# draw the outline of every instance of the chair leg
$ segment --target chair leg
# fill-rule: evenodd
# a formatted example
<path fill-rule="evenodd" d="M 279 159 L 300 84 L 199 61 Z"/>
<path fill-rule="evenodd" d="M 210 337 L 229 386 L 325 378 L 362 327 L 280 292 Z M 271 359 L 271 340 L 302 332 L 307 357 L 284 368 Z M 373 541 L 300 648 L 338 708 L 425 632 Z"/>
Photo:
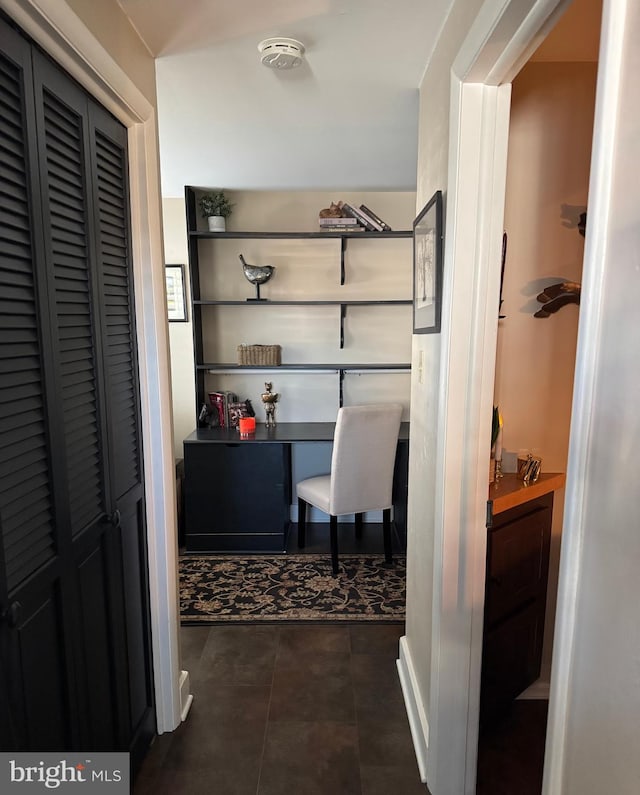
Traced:
<path fill-rule="evenodd" d="M 332 571 L 334 576 L 338 574 L 338 549 L 337 526 L 338 523 L 337 516 L 330 515 L 330 541 L 331 549 Z"/>
<path fill-rule="evenodd" d="M 304 548 L 305 546 L 306 516 L 306 502 L 302 499 L 298 497 L 298 548 Z"/>
<path fill-rule="evenodd" d="M 391 564 L 392 562 L 391 526 L 391 509 L 389 508 L 383 510 L 383 534 L 385 558 L 386 563 Z"/>
<path fill-rule="evenodd" d="M 363 534 L 363 513 L 355 513 L 355 535 L 356 539 L 361 539 Z"/>

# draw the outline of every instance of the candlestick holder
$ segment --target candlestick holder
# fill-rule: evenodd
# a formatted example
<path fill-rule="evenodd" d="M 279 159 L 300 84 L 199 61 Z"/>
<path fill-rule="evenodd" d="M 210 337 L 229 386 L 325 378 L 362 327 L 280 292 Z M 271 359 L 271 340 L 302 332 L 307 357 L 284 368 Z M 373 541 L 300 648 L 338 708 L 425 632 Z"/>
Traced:
<path fill-rule="evenodd" d="M 494 476 L 496 481 L 503 477 L 502 464 L 502 459 L 496 459 L 495 462 L 495 472 Z"/>

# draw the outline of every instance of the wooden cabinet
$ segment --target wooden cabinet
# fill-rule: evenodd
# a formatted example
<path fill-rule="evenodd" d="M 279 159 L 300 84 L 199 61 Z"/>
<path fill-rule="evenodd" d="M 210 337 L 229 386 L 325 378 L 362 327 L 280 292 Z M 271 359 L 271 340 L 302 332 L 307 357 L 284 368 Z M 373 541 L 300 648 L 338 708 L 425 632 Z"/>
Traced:
<path fill-rule="evenodd" d="M 289 520 L 291 469 L 289 444 L 277 441 L 259 444 L 248 444 L 243 440 L 208 443 L 205 431 L 192 434 L 185 442 L 186 528 L 186 547 L 188 552 L 201 552 L 284 551 Z"/>
<path fill-rule="evenodd" d="M 564 482 L 563 475 L 543 475 L 538 483 L 526 487 L 512 475 L 507 475 L 504 481 L 491 489 L 487 538 L 484 631 L 481 688 L 481 722 L 489 722 L 499 716 L 513 700 L 539 677 L 541 668 L 554 488 L 559 488 Z"/>

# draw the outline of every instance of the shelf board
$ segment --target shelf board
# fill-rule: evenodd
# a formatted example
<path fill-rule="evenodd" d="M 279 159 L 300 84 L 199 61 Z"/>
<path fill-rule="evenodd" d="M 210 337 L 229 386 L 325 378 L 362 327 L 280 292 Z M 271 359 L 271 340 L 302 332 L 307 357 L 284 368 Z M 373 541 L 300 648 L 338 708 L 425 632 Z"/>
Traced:
<path fill-rule="evenodd" d="M 411 367 L 410 363 L 333 363 L 319 364 L 305 363 L 272 365 L 239 365 L 235 363 L 205 363 L 196 365 L 197 370 L 208 371 L 250 371 L 254 370 L 295 371 L 301 370 L 314 371 L 341 371 L 346 372 L 360 370 L 372 371 L 403 370 L 410 371 Z"/>
<path fill-rule="evenodd" d="M 353 300 L 304 300 L 300 301 L 284 300 L 272 300 L 268 299 L 263 301 L 241 300 L 214 300 L 202 299 L 193 301 L 194 306 L 265 306 L 269 305 L 286 306 L 308 306 L 321 305 L 354 306 L 397 305 L 411 305 L 413 300 L 409 299 Z"/>
<path fill-rule="evenodd" d="M 320 239 L 324 238 L 333 239 L 352 238 L 363 239 L 396 238 L 409 238 L 413 236 L 413 230 L 386 231 L 382 232 L 267 232 L 244 232 L 240 231 L 214 232 L 195 230 L 189 230 L 187 236 L 200 239 L 303 239 Z"/>

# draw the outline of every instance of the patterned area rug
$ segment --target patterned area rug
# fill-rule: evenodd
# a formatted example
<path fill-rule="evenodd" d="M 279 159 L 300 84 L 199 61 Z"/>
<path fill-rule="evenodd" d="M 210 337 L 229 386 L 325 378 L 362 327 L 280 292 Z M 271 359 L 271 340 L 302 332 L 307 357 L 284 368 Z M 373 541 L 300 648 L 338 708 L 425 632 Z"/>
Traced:
<path fill-rule="evenodd" d="M 257 621 L 281 622 L 292 621 L 403 621 L 405 616 L 405 594 L 406 562 L 404 557 L 395 557 L 392 566 L 386 566 L 383 555 L 340 555 L 340 574 L 332 576 L 329 556 L 308 554 L 271 556 L 216 556 L 186 555 L 180 557 L 180 610 L 182 624 Z"/>

